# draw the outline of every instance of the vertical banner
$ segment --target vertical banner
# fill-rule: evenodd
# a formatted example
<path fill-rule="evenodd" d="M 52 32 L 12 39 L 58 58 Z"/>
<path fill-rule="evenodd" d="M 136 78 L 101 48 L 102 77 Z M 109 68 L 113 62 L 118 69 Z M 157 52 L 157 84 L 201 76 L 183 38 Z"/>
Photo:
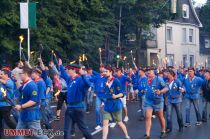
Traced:
<path fill-rule="evenodd" d="M 22 29 L 26 29 L 30 28 L 31 29 L 36 28 L 36 4 L 35 2 L 32 2 L 28 3 L 20 3 L 20 28 Z"/>

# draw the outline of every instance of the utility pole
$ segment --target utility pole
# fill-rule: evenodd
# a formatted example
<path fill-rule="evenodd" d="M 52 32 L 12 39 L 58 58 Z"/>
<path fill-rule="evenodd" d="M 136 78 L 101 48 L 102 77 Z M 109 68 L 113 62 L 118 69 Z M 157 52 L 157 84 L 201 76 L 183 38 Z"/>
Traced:
<path fill-rule="evenodd" d="M 28 34 L 27 33 L 28 37 L 27 43 L 28 45 L 27 44 L 28 50 L 28 64 L 30 61 L 30 31 L 29 26 L 27 30 Z M 29 0 L 27 0 L 27 4 L 29 5 Z"/>
<path fill-rule="evenodd" d="M 119 19 L 120 17 L 119 21 L 119 25 L 118 38 L 118 47 L 117 45 L 119 51 L 120 49 L 121 42 L 120 44 L 121 36 L 121 25 L 122 11 L 122 3 L 120 6 L 120 15 Z M 119 62 L 120 58 L 117 58 L 117 68 L 119 68 Z M 117 53 L 117 55 L 118 55 L 118 54 Z"/>

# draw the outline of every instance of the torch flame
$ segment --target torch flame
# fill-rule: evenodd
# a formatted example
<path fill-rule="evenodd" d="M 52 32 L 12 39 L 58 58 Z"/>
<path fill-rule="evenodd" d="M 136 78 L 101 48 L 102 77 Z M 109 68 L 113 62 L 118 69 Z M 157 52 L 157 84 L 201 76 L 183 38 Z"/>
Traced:
<path fill-rule="evenodd" d="M 6 90 L 3 89 L 5 88 L 1 88 L 1 92 L 2 92 L 4 97 L 6 97 Z"/>
<path fill-rule="evenodd" d="M 19 37 L 21 43 L 22 43 L 24 39 L 23 35 L 22 35 L 20 36 Z"/>

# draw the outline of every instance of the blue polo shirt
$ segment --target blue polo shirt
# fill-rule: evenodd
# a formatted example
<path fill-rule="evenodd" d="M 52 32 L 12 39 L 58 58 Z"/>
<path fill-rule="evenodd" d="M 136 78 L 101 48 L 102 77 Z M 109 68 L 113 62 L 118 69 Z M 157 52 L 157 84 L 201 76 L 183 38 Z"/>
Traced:
<path fill-rule="evenodd" d="M 178 88 L 182 87 L 182 84 L 180 80 L 179 79 L 175 79 L 172 83 L 171 87 L 168 86 L 171 84 L 167 84 L 168 90 L 169 88 L 168 95 L 168 102 L 171 103 L 178 103 L 182 102 L 182 93 L 178 90 L 181 90 Z"/>
<path fill-rule="evenodd" d="M 105 100 L 104 106 L 104 110 L 108 112 L 116 112 L 121 110 L 123 106 L 122 103 L 122 101 L 118 98 L 119 99 L 114 99 L 112 98 L 112 94 L 118 95 L 118 94 L 122 93 L 121 85 L 119 80 L 116 78 L 114 78 L 113 82 L 110 88 L 107 85 L 105 88 L 105 92 L 104 96 Z"/>
<path fill-rule="evenodd" d="M 186 98 L 193 99 L 199 99 L 200 95 L 200 90 L 202 86 L 202 85 L 204 82 L 204 80 L 199 77 L 195 76 L 194 77 L 192 80 L 192 82 L 189 77 L 186 79 L 185 78 L 184 86 L 186 91 L 185 96 Z"/>
<path fill-rule="evenodd" d="M 119 77 L 116 78 L 120 81 L 121 86 L 121 90 L 124 96 L 126 96 L 126 82 L 130 82 L 130 80 L 127 76 L 123 75 L 122 75 Z"/>
<path fill-rule="evenodd" d="M 138 95 L 139 97 L 144 96 L 147 91 L 148 85 L 148 79 L 145 75 L 144 77 L 140 77 L 138 84 Z"/>
<path fill-rule="evenodd" d="M 38 93 L 38 89 L 36 83 L 33 81 L 29 81 L 29 82 L 20 87 L 19 90 L 21 95 L 20 96 L 20 103 L 21 105 L 26 103 L 31 100 L 32 101 L 36 102 L 36 104 L 30 108 L 27 108 L 20 111 L 20 116 L 22 121 L 25 122 L 30 122 L 36 120 L 40 120 L 41 117 L 39 107 L 38 108 L 40 101 L 39 95 Z"/>
<path fill-rule="evenodd" d="M 154 103 L 155 99 L 160 99 L 160 101 L 164 101 L 163 94 L 158 95 L 156 94 L 156 90 L 161 90 L 166 87 L 166 85 L 164 81 L 161 77 L 157 76 L 155 76 L 153 80 L 152 80 L 150 84 L 148 84 L 147 92 L 145 98 L 146 96 L 146 101 L 149 103 Z"/>

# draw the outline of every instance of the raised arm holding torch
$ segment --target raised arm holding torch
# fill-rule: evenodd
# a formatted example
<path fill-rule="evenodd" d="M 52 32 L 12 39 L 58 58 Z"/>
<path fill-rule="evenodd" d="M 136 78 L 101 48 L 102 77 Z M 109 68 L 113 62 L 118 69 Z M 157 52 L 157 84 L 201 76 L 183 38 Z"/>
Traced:
<path fill-rule="evenodd" d="M 102 51 L 100 47 L 99 50 L 100 62 L 101 66 L 103 63 L 102 62 L 101 51 Z"/>
<path fill-rule="evenodd" d="M 132 62 L 135 68 L 137 69 L 137 67 L 134 60 L 133 55 L 133 51 L 131 50 L 130 52 L 132 60 Z"/>

